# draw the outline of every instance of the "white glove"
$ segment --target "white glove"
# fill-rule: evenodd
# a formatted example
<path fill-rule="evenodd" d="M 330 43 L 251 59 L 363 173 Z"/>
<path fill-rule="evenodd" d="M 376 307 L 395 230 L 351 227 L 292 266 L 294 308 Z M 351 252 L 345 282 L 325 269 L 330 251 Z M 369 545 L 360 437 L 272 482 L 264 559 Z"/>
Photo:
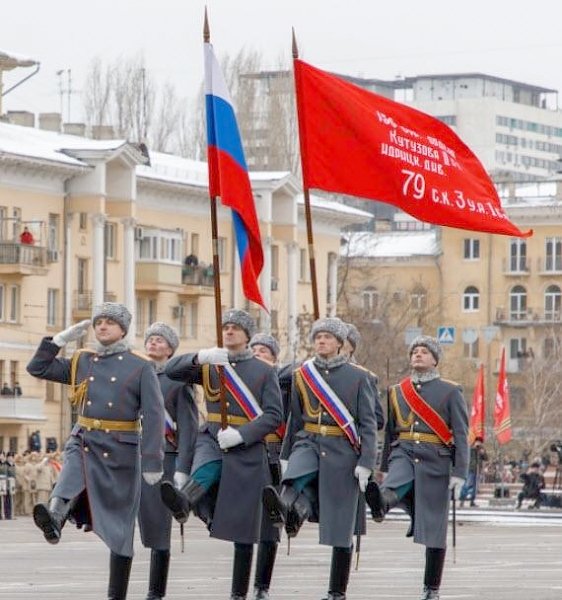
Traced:
<path fill-rule="evenodd" d="M 354 475 L 358 480 L 359 487 L 361 492 L 365 492 L 366 487 L 372 472 L 371 470 L 366 467 L 357 464 L 354 471 Z"/>
<path fill-rule="evenodd" d="M 87 319 L 69 327 L 61 332 L 57 334 L 53 337 L 53 342 L 60 347 L 64 346 L 68 343 L 79 339 L 86 335 L 88 329 L 92 321 Z"/>
<path fill-rule="evenodd" d="M 197 359 L 200 365 L 204 364 L 225 365 L 229 364 L 228 357 L 228 351 L 226 348 L 215 347 L 207 349 L 203 349 L 198 352 Z"/>
<path fill-rule="evenodd" d="M 288 460 L 282 459 L 280 459 L 280 461 L 281 475 L 283 476 L 287 470 L 288 466 Z"/>
<path fill-rule="evenodd" d="M 177 471 L 176 471 L 173 478 L 174 486 L 176 489 L 181 490 L 185 485 L 189 479 L 189 475 L 183 472 Z"/>
<path fill-rule="evenodd" d="M 449 485 L 449 490 L 453 491 L 454 490 L 461 489 L 465 482 L 465 478 L 455 476 L 451 476 L 450 478 Z"/>
<path fill-rule="evenodd" d="M 219 431 L 217 435 L 217 439 L 219 444 L 219 447 L 223 450 L 234 447 L 238 445 L 243 443 L 243 439 L 241 435 L 238 430 L 230 426 L 226 428 Z"/>
<path fill-rule="evenodd" d="M 157 484 L 161 479 L 163 475 L 163 472 L 143 472 L 142 475 L 146 483 L 151 486 Z"/>

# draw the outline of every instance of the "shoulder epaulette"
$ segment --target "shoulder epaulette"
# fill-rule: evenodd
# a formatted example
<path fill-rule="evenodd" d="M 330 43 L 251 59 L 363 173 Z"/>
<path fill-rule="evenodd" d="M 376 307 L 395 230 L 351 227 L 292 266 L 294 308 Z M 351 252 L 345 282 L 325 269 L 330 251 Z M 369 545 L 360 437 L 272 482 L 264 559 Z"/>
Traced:
<path fill-rule="evenodd" d="M 366 367 L 358 363 L 348 363 L 350 364 L 354 367 L 355 367 L 366 372 L 378 380 L 378 376 L 373 372 Z"/>

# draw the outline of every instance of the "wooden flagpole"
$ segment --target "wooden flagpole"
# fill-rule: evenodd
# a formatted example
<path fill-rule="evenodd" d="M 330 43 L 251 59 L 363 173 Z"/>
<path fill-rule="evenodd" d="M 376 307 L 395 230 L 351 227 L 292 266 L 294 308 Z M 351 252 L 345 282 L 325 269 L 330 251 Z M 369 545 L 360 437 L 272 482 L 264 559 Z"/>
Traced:
<path fill-rule="evenodd" d="M 220 271 L 218 234 L 217 201 L 217 197 L 213 196 L 209 193 L 211 216 L 212 242 L 213 262 L 213 273 L 215 308 L 216 336 L 218 347 L 223 347 L 222 322 L 222 303 L 221 294 Z M 225 430 L 228 426 L 224 371 L 222 366 L 218 366 L 221 428 Z M 210 43 L 210 31 L 207 13 L 207 8 L 205 7 L 204 25 L 203 34 L 204 43 Z"/>
<path fill-rule="evenodd" d="M 316 268 L 314 245 L 312 222 L 312 217 L 309 190 L 303 185 L 303 190 L 305 210 L 306 225 L 309 259 L 312 295 L 314 320 L 318 320 L 320 316 L 319 309 L 318 292 Z M 299 59 L 296 37 L 294 27 L 292 30 L 292 55 L 294 60 Z M 303 148 L 301 142 L 301 166 L 302 164 L 302 154 Z M 295 88 L 299 85 L 295 79 Z M 298 101 L 297 103 L 297 115 L 298 113 Z"/>

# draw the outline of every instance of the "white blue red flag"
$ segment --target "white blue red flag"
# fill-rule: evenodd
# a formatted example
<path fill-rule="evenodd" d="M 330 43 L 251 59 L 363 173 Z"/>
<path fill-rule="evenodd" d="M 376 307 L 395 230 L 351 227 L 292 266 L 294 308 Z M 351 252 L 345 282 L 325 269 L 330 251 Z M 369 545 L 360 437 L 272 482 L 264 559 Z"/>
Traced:
<path fill-rule="evenodd" d="M 211 197 L 219 196 L 223 205 L 230 207 L 232 211 L 236 239 L 240 262 L 244 295 L 250 300 L 266 308 L 259 287 L 258 279 L 264 263 L 259 226 L 246 163 L 235 113 L 226 84 L 210 43 L 205 43 L 205 86 L 208 153 L 209 187 Z"/>

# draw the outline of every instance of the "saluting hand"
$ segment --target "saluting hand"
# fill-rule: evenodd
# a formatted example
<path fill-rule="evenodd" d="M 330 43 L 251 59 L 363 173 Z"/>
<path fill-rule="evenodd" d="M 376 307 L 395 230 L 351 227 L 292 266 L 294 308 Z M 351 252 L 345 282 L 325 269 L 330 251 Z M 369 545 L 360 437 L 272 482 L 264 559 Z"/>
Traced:
<path fill-rule="evenodd" d="M 68 343 L 80 339 L 86 334 L 92 320 L 86 319 L 67 328 L 53 337 L 53 343 L 60 347 L 64 346 Z"/>

